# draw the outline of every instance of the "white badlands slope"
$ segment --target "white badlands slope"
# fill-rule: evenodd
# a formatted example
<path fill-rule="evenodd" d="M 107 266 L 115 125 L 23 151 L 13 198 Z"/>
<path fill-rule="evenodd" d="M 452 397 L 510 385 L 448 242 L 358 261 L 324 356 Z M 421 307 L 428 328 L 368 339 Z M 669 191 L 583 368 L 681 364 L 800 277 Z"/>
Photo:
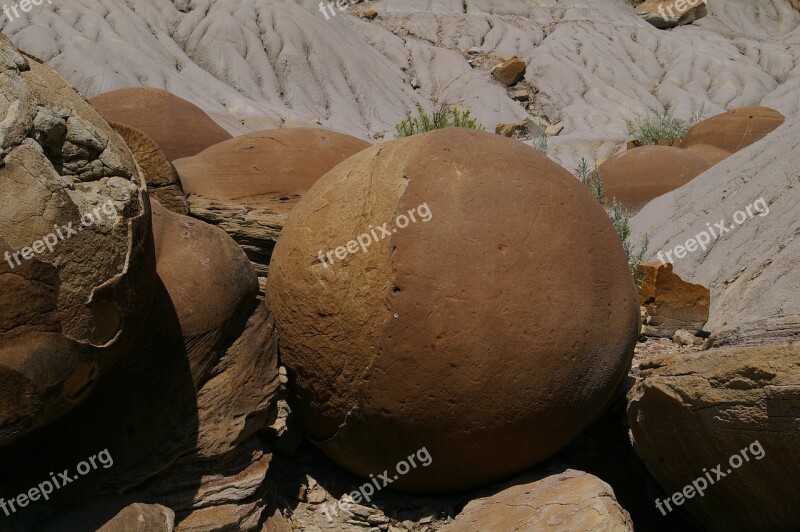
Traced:
<path fill-rule="evenodd" d="M 705 104 L 710 114 L 746 104 L 765 104 L 789 116 L 800 112 L 800 14 L 788 0 L 719 0 L 710 3 L 710 15 L 693 25 L 664 32 L 640 20 L 627 0 L 383 0 L 354 6 L 326 21 L 315 0 L 55 0 L 10 23 L 3 17 L 3 30 L 20 48 L 48 62 L 88 97 L 117 88 L 140 85 L 164 88 L 199 105 L 233 134 L 288 124 L 315 123 L 362 137 L 381 131 L 391 137 L 394 124 L 418 103 L 429 104 L 436 96 L 468 107 L 487 128 L 524 118 L 528 114 L 488 72 L 494 60 L 469 66 L 467 50 L 475 46 L 498 56 L 520 55 L 528 64 L 526 80 L 537 92 L 536 109 L 550 120 L 566 122 L 561 136 L 551 142 L 551 155 L 570 169 L 577 156 L 607 157 L 620 147 L 627 134 L 626 120 L 671 106 L 679 117 L 689 117 L 693 106 Z M 367 6 L 377 10 L 380 18 L 370 22 L 358 16 Z"/>

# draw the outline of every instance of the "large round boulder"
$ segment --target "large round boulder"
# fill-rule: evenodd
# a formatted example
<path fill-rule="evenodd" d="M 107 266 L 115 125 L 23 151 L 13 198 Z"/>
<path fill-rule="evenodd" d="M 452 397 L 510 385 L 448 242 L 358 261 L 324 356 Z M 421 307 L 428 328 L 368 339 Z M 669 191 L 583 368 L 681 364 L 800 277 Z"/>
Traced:
<path fill-rule="evenodd" d="M 708 169 L 710 165 L 699 156 L 687 151 L 672 147 L 655 145 L 636 148 L 618 154 L 601 164 L 599 168 L 606 196 L 615 199 L 627 209 L 635 213 L 653 199 L 681 187 Z"/>
<path fill-rule="evenodd" d="M 335 461 L 361 476 L 389 471 L 392 488 L 418 492 L 447 492 L 467 489 L 517 473 L 552 455 L 579 434 L 604 409 L 629 366 L 638 332 L 638 299 L 622 247 L 604 210 L 585 188 L 565 170 L 535 150 L 507 138 L 467 129 L 444 129 L 383 144 L 358 153 L 323 176 L 293 209 L 275 250 L 267 289 L 279 331 L 283 363 L 289 368 L 292 406 L 307 434 Z M 416 451 L 416 467 L 398 467 L 395 480 L 390 473 Z M 420 464 L 419 454 L 431 456 Z"/>
<path fill-rule="evenodd" d="M 733 153 L 754 143 L 776 129 L 784 122 L 785 118 L 781 113 L 771 108 L 760 106 L 747 106 L 726 112 L 702 121 L 690 129 L 685 136 L 681 144 L 681 148 L 687 148 L 698 145 L 704 145 L 713 147 Z"/>
<path fill-rule="evenodd" d="M 218 200 L 247 202 L 273 200 L 284 203 L 299 198 L 325 173 L 352 155 L 367 148 L 370 144 L 363 140 L 333 131 L 317 128 L 289 128 L 260 131 L 237 137 L 208 148 L 193 157 L 175 161 L 185 192 Z"/>
<path fill-rule="evenodd" d="M 210 146 L 232 138 L 230 134 L 212 120 L 204 111 L 194 104 L 164 90 L 147 87 L 137 87 L 120 89 L 101 94 L 91 99 L 90 103 L 109 121 L 117 122 L 138 129 L 151 137 L 171 160 L 192 156 Z"/>
<path fill-rule="evenodd" d="M 153 244 L 149 230 L 150 214 L 145 185 L 128 148 L 103 119 L 65 80 L 47 66 L 19 53 L 4 36 L 0 38 L 0 62 L 5 70 L 0 82 L 0 116 L 4 117 L 0 139 L 0 250 L 0 291 L 5 299 L 0 312 L 0 445 L 5 445 L 65 414 L 86 399 L 102 374 L 125 355 L 138 335 L 152 298 L 155 275 Z"/>

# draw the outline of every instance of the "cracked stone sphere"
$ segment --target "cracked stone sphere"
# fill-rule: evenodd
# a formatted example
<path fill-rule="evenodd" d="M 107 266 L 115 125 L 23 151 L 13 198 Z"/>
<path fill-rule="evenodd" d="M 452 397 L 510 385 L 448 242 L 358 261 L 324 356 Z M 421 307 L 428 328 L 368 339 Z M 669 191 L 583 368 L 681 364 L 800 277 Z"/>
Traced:
<path fill-rule="evenodd" d="M 541 462 L 568 444 L 602 412 L 629 368 L 638 332 L 638 298 L 622 247 L 603 208 L 576 178 L 535 150 L 511 139 L 467 129 L 445 129 L 377 145 L 358 153 L 328 172 L 307 192 L 291 214 L 273 254 L 267 292 L 276 316 L 283 362 L 289 371 L 292 407 L 306 433 L 335 461 L 360 476 L 397 472 L 389 487 L 409 492 L 436 493 L 466 490 L 507 477 Z M 424 448 L 431 461 L 415 458 L 416 468 L 399 462 Z"/>
<path fill-rule="evenodd" d="M 149 212 L 144 182 L 125 143 L 71 86 L 49 67 L 21 54 L 4 36 L 0 38 L 0 61 L 4 70 L 0 82 L 0 158 L 0 286 L 4 304 L 0 307 L 0 445 L 7 444 L 71 410 L 85 399 L 104 370 L 125 355 L 144 320 L 152 295 L 155 267 Z"/>

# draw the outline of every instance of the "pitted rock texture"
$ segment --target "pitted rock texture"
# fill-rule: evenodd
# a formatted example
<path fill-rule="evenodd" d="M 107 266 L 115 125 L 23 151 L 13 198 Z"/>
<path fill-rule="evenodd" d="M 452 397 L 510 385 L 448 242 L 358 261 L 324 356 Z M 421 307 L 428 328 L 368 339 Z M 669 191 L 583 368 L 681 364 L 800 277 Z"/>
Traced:
<path fill-rule="evenodd" d="M 101 374 L 126 354 L 144 321 L 152 296 L 155 274 L 152 236 L 149 232 L 150 214 L 143 180 L 126 145 L 76 91 L 51 68 L 19 53 L 5 36 L 0 36 L 0 118 L 0 253 L 5 254 L 0 266 L 0 291 L 6 299 L 0 313 L 0 445 L 8 443 L 68 412 L 88 396 Z"/>
<path fill-rule="evenodd" d="M 631 212 L 635 213 L 653 199 L 684 185 L 710 168 L 703 158 L 691 152 L 668 146 L 642 146 L 621 153 L 602 163 L 599 167 L 606 197 L 610 199 L 615 199 Z"/>
<path fill-rule="evenodd" d="M 603 410 L 629 366 L 638 332 L 638 298 L 619 242 L 604 210 L 574 177 L 536 151 L 510 139 L 466 129 L 446 129 L 378 145 L 357 154 L 322 177 L 292 211 L 273 255 L 267 293 L 280 332 L 282 360 L 289 370 L 293 408 L 305 430 L 327 454 L 343 466 L 363 476 L 388 468 L 425 445 L 433 458 L 430 467 L 418 467 L 391 484 L 396 489 L 423 492 L 459 491 L 499 479 L 542 461 L 571 440 Z M 318 256 L 387 222 L 389 235 L 333 264 L 323 264 Z M 396 217 L 416 209 L 417 222 L 392 232 Z M 576 317 L 568 301 L 585 301 L 586 317 Z M 556 226 L 561 237 L 551 238 Z"/>
<path fill-rule="evenodd" d="M 708 471 L 712 481 L 702 495 L 686 499 L 681 507 L 712 531 L 795 530 L 800 526 L 800 494 L 797 490 L 798 450 L 800 443 L 800 350 L 796 344 L 757 347 L 714 349 L 697 353 L 659 357 L 642 364 L 636 383 L 629 393 L 628 417 L 634 448 L 668 495 L 681 490 Z M 712 471 L 718 466 L 724 478 Z M 747 448 L 747 459 L 740 453 Z"/>

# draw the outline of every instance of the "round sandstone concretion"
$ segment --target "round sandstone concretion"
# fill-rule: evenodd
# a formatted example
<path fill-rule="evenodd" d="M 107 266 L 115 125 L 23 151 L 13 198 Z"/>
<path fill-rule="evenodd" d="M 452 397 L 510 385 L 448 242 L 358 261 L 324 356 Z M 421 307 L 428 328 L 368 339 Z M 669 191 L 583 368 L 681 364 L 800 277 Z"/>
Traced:
<path fill-rule="evenodd" d="M 615 199 L 631 212 L 638 212 L 642 207 L 655 198 L 681 187 L 711 167 L 702 157 L 691 152 L 670 146 L 644 146 L 622 152 L 602 163 L 599 168 L 606 197 Z"/>
<path fill-rule="evenodd" d="M 699 156 L 711 166 L 713 166 L 730 156 L 732 153 L 723 149 L 705 144 L 694 144 L 684 149 Z"/>
<path fill-rule="evenodd" d="M 785 118 L 781 113 L 768 107 L 756 106 L 747 106 L 726 112 L 702 121 L 688 131 L 681 144 L 681 148 L 685 149 L 698 144 L 712 146 L 733 153 L 742 149 L 758 141 L 777 128 L 784 122 Z"/>
<path fill-rule="evenodd" d="M 235 138 L 208 148 L 196 156 L 175 161 L 185 192 L 219 200 L 239 200 L 243 198 L 266 197 L 273 199 L 289 198 L 301 196 L 325 173 L 344 160 L 370 146 L 368 142 L 351 136 L 319 128 L 290 128 L 255 132 Z"/>
<path fill-rule="evenodd" d="M 161 89 L 145 87 L 138 87 L 114 90 L 94 97 L 89 102 L 109 121 L 117 122 L 142 131 L 154 140 L 170 161 L 195 155 L 207 147 L 232 138 L 230 134 L 211 119 L 202 109 L 190 102 Z"/>
<path fill-rule="evenodd" d="M 0 115 L 5 116 L 0 153 L 0 288 L 5 303 L 0 310 L 0 446 L 5 445 L 53 421 L 87 399 L 101 375 L 126 355 L 139 335 L 152 298 L 155 279 L 155 262 L 145 184 L 125 143 L 74 89 L 50 67 L 19 53 L 4 35 L 0 39 L 0 62 L 6 66 L 0 84 Z"/>
<path fill-rule="evenodd" d="M 603 208 L 574 177 L 534 149 L 507 138 L 467 129 L 446 129 L 382 144 L 358 153 L 323 176 L 293 209 L 273 254 L 267 291 L 278 327 L 283 362 L 290 370 L 292 406 L 307 434 L 335 461 L 359 475 L 379 474 L 424 448 L 431 458 L 391 483 L 393 489 L 433 493 L 470 489 L 522 471 L 559 451 L 596 418 L 629 368 L 638 330 L 638 299 L 622 247 Z M 371 243 L 363 249 L 352 243 L 345 257 L 340 247 L 374 232 Z M 339 250 L 329 263 L 327 252 Z"/>

